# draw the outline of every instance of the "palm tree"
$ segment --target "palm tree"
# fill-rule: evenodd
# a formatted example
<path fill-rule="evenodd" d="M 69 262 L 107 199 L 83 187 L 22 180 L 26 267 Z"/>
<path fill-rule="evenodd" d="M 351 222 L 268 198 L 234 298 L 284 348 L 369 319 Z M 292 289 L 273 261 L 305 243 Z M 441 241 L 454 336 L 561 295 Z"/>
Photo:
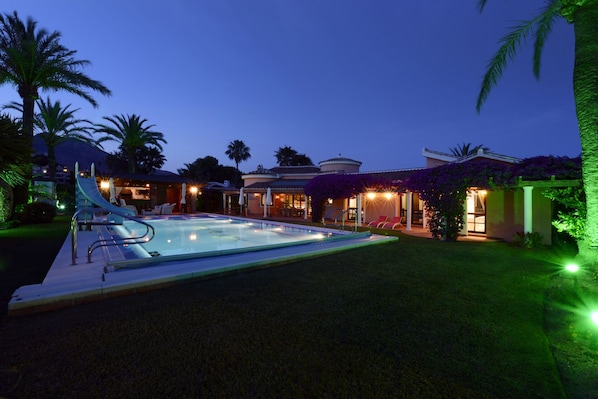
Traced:
<path fill-rule="evenodd" d="M 598 141 L 596 137 L 598 127 L 598 0 L 548 0 L 545 6 L 536 17 L 529 21 L 524 21 L 502 39 L 502 45 L 489 63 L 477 100 L 478 113 L 492 89 L 496 85 L 509 61 L 514 57 L 522 42 L 531 34 L 534 38 L 533 69 L 534 77 L 539 78 L 542 51 L 546 38 L 555 22 L 562 18 L 573 25 L 575 38 L 575 58 L 573 74 L 573 88 L 582 152 L 582 177 L 586 198 L 587 212 L 584 239 L 578 242 L 578 257 L 583 263 L 598 264 Z M 482 11 L 487 0 L 481 0 L 478 5 Z"/>
<path fill-rule="evenodd" d="M 286 147 L 281 147 L 275 152 L 275 156 L 277 160 L 278 166 L 291 166 L 294 158 L 298 155 L 297 151 L 293 149 L 289 146 L 284 146 Z"/>
<path fill-rule="evenodd" d="M 455 147 L 450 149 L 452 154 L 455 156 L 460 157 L 464 157 L 476 154 L 480 148 L 486 152 L 490 149 L 481 145 L 477 145 L 473 147 L 471 143 L 464 143 Z"/>
<path fill-rule="evenodd" d="M 230 142 L 226 151 L 225 154 L 228 155 L 229 159 L 234 160 L 236 164 L 236 169 L 239 173 L 239 168 L 238 166 L 240 162 L 245 161 L 251 157 L 250 152 L 250 147 L 246 146 L 244 142 L 240 140 L 235 140 Z"/>
<path fill-rule="evenodd" d="M 136 158 L 140 171 L 146 174 L 153 174 L 156 170 L 161 168 L 164 164 L 166 160 L 165 156 L 161 152 L 157 147 L 153 146 L 145 146 L 137 151 Z"/>
<path fill-rule="evenodd" d="M 159 142 L 166 143 L 163 133 L 150 130 L 156 125 L 143 125 L 148 121 L 135 114 L 125 116 L 126 115 L 113 115 L 113 117 L 102 117 L 113 125 L 96 124 L 94 130 L 98 133 L 102 133 L 107 134 L 98 140 L 100 144 L 105 141 L 115 141 L 120 142 L 120 148 L 128 156 L 128 173 L 135 173 L 137 162 L 137 151 L 142 149 L 147 146 L 155 146 L 160 150 L 164 150 Z"/>
<path fill-rule="evenodd" d="M 25 23 L 20 19 L 16 11 L 12 14 L 0 15 L 0 84 L 8 83 L 14 85 L 23 101 L 23 132 L 32 139 L 34 127 L 34 109 L 39 89 L 58 91 L 67 91 L 85 99 L 94 107 L 98 106 L 97 101 L 85 90 L 90 89 L 105 95 L 110 95 L 111 91 L 100 82 L 90 78 L 79 70 L 91 63 L 86 60 L 75 59 L 76 51 L 65 48 L 60 43 L 61 34 L 56 31 L 49 33 L 43 29 L 37 30 L 37 22 L 29 17 Z"/>
<path fill-rule="evenodd" d="M 297 154 L 294 158 L 292 162 L 292 166 L 313 166 L 313 163 L 310 157 L 309 157 L 305 154 Z"/>
<path fill-rule="evenodd" d="M 34 128 L 45 143 L 47 151 L 50 181 L 55 182 L 56 166 L 56 157 L 55 150 L 57 146 L 69 139 L 74 140 L 81 141 L 94 146 L 96 145 L 95 141 L 91 138 L 90 128 L 91 122 L 84 119 L 77 119 L 73 116 L 80 109 L 69 109 L 71 105 L 62 108 L 60 101 L 52 102 L 49 97 L 44 101 L 39 99 L 37 103 L 40 110 L 34 117 Z M 14 102 L 12 102 L 2 108 L 7 109 L 12 109 L 22 112 L 22 104 Z M 83 126 L 80 124 L 86 124 L 89 126 Z"/>
<path fill-rule="evenodd" d="M 281 147 L 275 152 L 275 157 L 277 158 L 277 162 L 279 166 L 309 166 L 313 165 L 312 160 L 305 154 L 300 154 L 295 150 L 289 146 Z"/>

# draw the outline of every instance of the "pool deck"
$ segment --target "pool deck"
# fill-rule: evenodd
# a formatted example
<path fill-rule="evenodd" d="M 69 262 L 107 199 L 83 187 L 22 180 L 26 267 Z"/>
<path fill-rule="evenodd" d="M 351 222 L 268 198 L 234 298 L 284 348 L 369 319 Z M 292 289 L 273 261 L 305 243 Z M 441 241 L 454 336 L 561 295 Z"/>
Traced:
<path fill-rule="evenodd" d="M 187 282 L 243 271 L 271 267 L 330 254 L 354 248 L 398 241 L 397 237 L 374 235 L 328 242 L 321 242 L 267 250 L 184 261 L 166 262 L 152 266 L 112 271 L 106 270 L 107 264 L 104 251 L 99 250 L 93 253 L 92 262 L 87 264 L 87 247 L 99 237 L 97 231 L 78 231 L 78 255 L 75 266 L 72 264 L 71 233 L 69 233 L 62 247 L 42 283 L 20 287 L 14 293 L 8 305 L 8 316 L 27 315 L 109 298 L 168 287 Z"/>

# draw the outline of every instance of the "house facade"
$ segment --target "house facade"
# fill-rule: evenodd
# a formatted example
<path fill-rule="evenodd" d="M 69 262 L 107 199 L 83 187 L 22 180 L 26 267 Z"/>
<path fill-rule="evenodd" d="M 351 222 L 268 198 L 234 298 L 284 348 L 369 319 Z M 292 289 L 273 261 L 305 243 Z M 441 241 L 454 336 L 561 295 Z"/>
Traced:
<path fill-rule="evenodd" d="M 511 189 L 497 189 L 493 190 L 471 187 L 464 205 L 464 225 L 460 235 L 473 235 L 509 241 L 518 233 L 540 233 L 544 244 L 550 245 L 552 238 L 553 203 L 542 194 L 550 188 L 576 186 L 580 183 L 576 180 L 553 180 L 547 181 L 528 181 L 520 180 L 518 185 Z M 251 217 L 285 217 L 311 219 L 311 202 L 304 190 L 307 183 L 316 176 L 324 174 L 365 174 L 386 179 L 398 185 L 418 169 L 402 169 L 371 172 L 360 172 L 361 162 L 340 156 L 320 162 L 317 166 L 260 168 L 243 176 L 243 206 L 238 205 L 239 191 L 230 191 L 224 194 L 224 202 L 238 206 L 238 212 Z M 338 199 L 329 199 L 324 218 L 337 224 L 348 221 L 364 226 L 381 216 L 400 217 L 405 229 L 426 228 L 425 204 L 419 198 L 418 193 L 400 190 L 383 192 L 371 191 L 362 193 L 352 198 Z M 522 160 L 481 150 L 467 157 L 459 157 L 449 154 L 424 148 L 422 152 L 427 169 L 449 163 L 489 161 L 512 166 Z"/>

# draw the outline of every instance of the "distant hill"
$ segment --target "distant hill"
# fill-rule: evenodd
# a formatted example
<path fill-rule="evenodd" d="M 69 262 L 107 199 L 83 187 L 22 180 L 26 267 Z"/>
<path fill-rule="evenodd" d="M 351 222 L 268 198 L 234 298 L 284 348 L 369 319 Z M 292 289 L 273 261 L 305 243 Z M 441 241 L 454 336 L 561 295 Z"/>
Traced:
<path fill-rule="evenodd" d="M 55 148 L 57 164 L 73 170 L 76 161 L 82 169 L 88 169 L 93 162 L 97 172 L 109 173 L 106 166 L 106 160 L 108 153 L 100 149 L 94 147 L 86 143 L 75 140 L 69 139 Z M 34 155 L 47 155 L 47 149 L 45 144 L 39 136 L 34 136 Z"/>

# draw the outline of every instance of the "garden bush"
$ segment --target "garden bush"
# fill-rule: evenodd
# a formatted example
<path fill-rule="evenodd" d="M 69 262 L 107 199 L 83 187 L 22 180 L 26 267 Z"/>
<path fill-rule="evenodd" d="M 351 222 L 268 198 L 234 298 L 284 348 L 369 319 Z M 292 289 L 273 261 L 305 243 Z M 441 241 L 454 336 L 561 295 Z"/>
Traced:
<path fill-rule="evenodd" d="M 57 213 L 55 205 L 45 202 L 35 202 L 24 205 L 23 212 L 19 214 L 19 220 L 23 223 L 35 224 L 36 223 L 47 223 L 52 222 Z"/>
<path fill-rule="evenodd" d="M 513 236 L 513 242 L 512 240 L 513 245 L 529 249 L 538 248 L 542 247 L 542 243 L 543 237 L 540 233 L 536 232 L 527 233 L 519 232 Z"/>

